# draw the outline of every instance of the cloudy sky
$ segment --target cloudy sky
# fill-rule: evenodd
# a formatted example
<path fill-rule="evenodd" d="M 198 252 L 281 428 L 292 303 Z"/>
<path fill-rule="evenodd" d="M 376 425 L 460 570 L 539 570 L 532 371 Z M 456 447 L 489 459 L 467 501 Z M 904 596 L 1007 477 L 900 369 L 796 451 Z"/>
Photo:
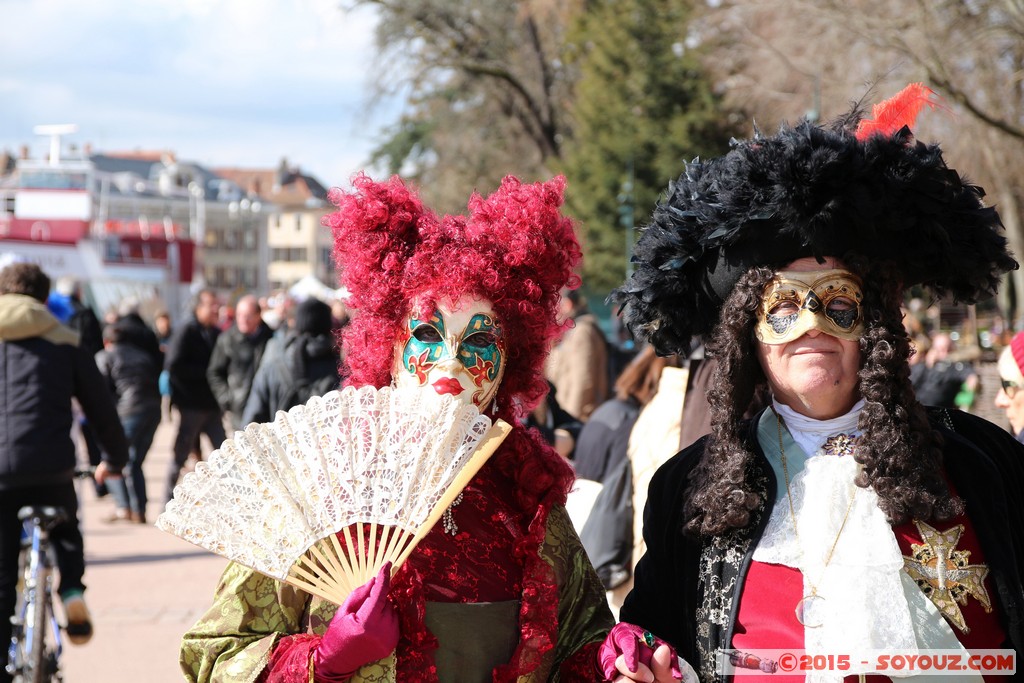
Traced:
<path fill-rule="evenodd" d="M 341 185 L 364 163 L 381 127 L 395 119 L 394 104 L 367 108 L 374 17 L 370 9 L 343 12 L 333 0 L 0 0 L 0 149 L 16 152 L 22 144 L 30 145 L 33 156 L 44 156 L 49 142 L 32 131 L 37 124 L 74 123 L 80 128 L 69 140 L 101 152 L 141 149 L 165 149 L 177 152 L 178 158 L 213 166 L 275 167 L 283 157 L 319 178 L 326 186 Z"/>

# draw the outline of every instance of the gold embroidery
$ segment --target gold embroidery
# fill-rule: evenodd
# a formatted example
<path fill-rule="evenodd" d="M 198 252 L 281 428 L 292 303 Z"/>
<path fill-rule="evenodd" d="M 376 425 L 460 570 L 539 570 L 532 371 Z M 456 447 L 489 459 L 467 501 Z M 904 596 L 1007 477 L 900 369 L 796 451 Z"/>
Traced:
<path fill-rule="evenodd" d="M 849 434 L 840 433 L 830 437 L 824 442 L 823 451 L 826 455 L 843 456 L 850 455 L 854 452 L 857 442 L 857 437 Z"/>
<path fill-rule="evenodd" d="M 925 523 L 914 520 L 922 539 L 922 544 L 911 544 L 912 552 L 910 557 L 904 556 L 904 569 L 914 579 L 943 615 L 963 633 L 969 633 L 970 629 L 966 623 L 959 605 L 967 605 L 968 594 L 978 600 L 987 612 L 992 612 L 991 601 L 983 582 L 989 571 L 986 565 L 969 565 L 970 551 L 955 549 L 965 528 L 961 524 L 941 532 Z"/>
<path fill-rule="evenodd" d="M 395 682 L 397 669 L 396 662 L 396 653 L 392 652 L 390 655 L 376 662 L 369 663 L 363 666 L 355 673 L 348 683 L 376 683 Z"/>

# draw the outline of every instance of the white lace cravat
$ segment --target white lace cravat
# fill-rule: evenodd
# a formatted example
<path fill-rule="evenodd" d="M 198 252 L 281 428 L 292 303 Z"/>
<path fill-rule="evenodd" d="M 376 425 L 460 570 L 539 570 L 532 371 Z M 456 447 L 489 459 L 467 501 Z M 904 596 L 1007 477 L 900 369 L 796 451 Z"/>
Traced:
<path fill-rule="evenodd" d="M 815 591 L 823 600 L 810 602 L 806 623 L 821 623 L 820 628 L 804 628 L 807 654 L 832 654 L 871 650 L 915 652 L 920 648 L 962 648 L 946 622 L 903 570 L 903 555 L 872 489 L 861 489 L 852 484 L 859 467 L 853 457 L 807 456 L 804 450 L 820 453 L 823 442 L 837 432 L 855 433 L 862 401 L 849 414 L 827 421 L 812 420 L 776 403 L 783 420 L 783 435 L 793 508 L 791 515 L 780 458 L 776 415 L 765 410 L 758 426 L 758 440 L 778 476 L 780 488 L 765 531 L 753 555 L 753 560 L 797 568 L 803 573 L 803 595 Z M 824 674 L 807 676 L 807 681 L 839 681 L 841 677 Z M 868 672 L 855 666 L 847 674 Z M 826 566 L 829 548 L 836 546 Z"/>

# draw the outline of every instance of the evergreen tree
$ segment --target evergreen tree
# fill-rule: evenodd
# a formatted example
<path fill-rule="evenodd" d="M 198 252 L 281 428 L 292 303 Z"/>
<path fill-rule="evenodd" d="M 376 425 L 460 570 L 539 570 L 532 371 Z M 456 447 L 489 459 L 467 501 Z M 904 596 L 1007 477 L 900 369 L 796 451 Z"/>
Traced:
<path fill-rule="evenodd" d="M 571 82 L 559 58 L 570 9 L 549 0 L 355 0 L 355 4 L 376 6 L 381 19 L 377 32 L 379 87 L 407 95 L 400 121 L 382 130 L 382 141 L 373 152 L 371 162 L 384 172 L 400 172 L 421 187 L 425 201 L 438 210 L 453 212 L 465 211 L 470 190 L 492 191 L 506 174 L 516 174 L 529 181 L 550 178 L 549 160 L 560 155 L 560 142 L 565 136 L 562 117 Z"/>
<path fill-rule="evenodd" d="M 627 253 L 636 235 L 633 226 L 643 227 L 663 189 L 683 171 L 684 163 L 696 157 L 717 156 L 727 151 L 728 142 L 742 117 L 725 112 L 700 62 L 699 42 L 689 31 L 692 8 L 690 0 L 593 0 L 579 17 L 566 56 L 579 71 L 571 107 L 571 138 L 564 143 L 561 169 L 568 178 L 567 209 L 583 225 L 585 285 L 593 292 L 605 293 L 622 282 L 627 272 Z"/>

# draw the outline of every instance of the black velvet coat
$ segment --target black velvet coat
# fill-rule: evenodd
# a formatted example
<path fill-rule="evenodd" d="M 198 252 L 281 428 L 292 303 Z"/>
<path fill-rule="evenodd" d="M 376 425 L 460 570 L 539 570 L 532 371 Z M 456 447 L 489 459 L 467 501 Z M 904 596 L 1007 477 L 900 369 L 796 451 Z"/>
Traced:
<path fill-rule="evenodd" d="M 690 490 L 689 474 L 703 455 L 708 436 L 701 439 L 665 463 L 653 477 L 644 516 L 644 536 L 648 550 L 635 569 L 634 586 L 621 609 L 620 620 L 642 626 L 673 645 L 698 672 L 702 681 L 714 681 L 714 656 L 717 649 L 730 647 L 744 581 L 753 553 L 775 501 L 776 479 L 756 439 L 756 418 L 747 429 L 747 442 L 757 457 L 754 478 L 766 504 L 753 514 L 749 526 L 719 537 L 693 538 L 682 533 L 684 501 Z M 929 415 L 944 439 L 944 463 L 948 477 L 964 502 L 989 566 L 999 612 L 1008 640 L 1005 646 L 1023 652 L 1022 620 L 1024 605 L 1021 574 L 1024 560 L 1024 447 L 1013 436 L 992 423 L 960 411 L 933 410 Z"/>

